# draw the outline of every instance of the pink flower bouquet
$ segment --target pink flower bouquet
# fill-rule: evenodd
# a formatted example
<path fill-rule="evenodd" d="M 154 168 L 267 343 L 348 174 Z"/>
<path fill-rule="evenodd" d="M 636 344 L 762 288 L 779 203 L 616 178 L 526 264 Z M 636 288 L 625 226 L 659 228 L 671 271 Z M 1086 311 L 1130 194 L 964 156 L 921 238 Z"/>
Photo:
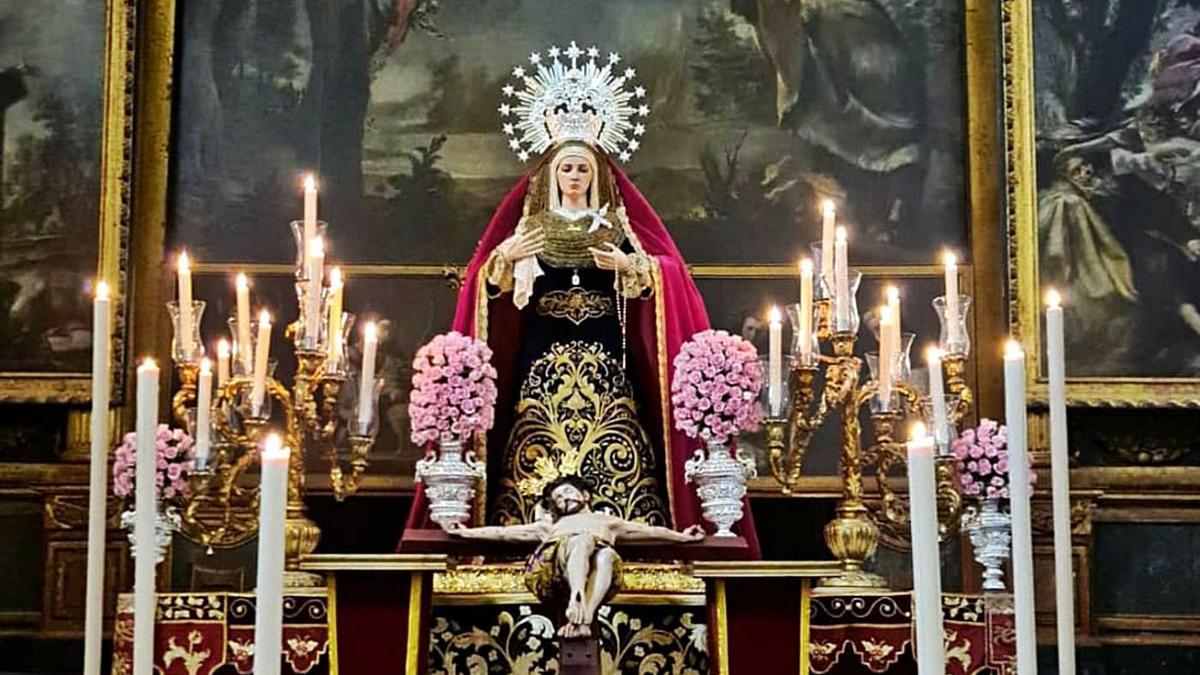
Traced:
<path fill-rule="evenodd" d="M 466 441 L 475 435 L 486 432 L 493 425 L 497 391 L 495 381 L 497 373 L 491 362 L 492 352 L 485 342 L 454 332 L 435 337 L 418 350 L 414 362 L 414 372 L 409 404 L 412 440 L 419 445 L 435 442 L 442 443 L 458 440 Z"/>
<path fill-rule="evenodd" d="M 1009 454 L 1007 448 L 1007 431 L 1005 426 L 984 418 L 976 429 L 967 429 L 951 444 L 951 451 L 956 461 L 959 474 L 959 485 L 964 495 L 988 499 L 1007 499 L 1009 495 Z M 1030 484 L 1036 484 L 1036 474 L 1030 469 Z"/>
<path fill-rule="evenodd" d="M 181 429 L 173 429 L 164 424 L 158 424 L 155 435 L 156 459 L 155 486 L 157 499 L 169 500 L 186 497 L 190 488 L 186 476 L 195 469 L 193 438 Z M 127 498 L 134 494 L 137 445 L 137 433 L 131 432 L 124 436 L 122 442 L 116 449 L 113 467 L 113 490 L 115 495 L 121 498 Z"/>
<path fill-rule="evenodd" d="M 758 400 L 763 380 L 763 376 L 756 349 L 746 340 L 723 331 L 708 330 L 697 334 L 683 344 L 674 362 L 675 370 L 671 390 L 674 419 L 678 429 L 690 437 L 725 444 L 740 432 L 755 430 L 761 421 L 762 409 Z"/>

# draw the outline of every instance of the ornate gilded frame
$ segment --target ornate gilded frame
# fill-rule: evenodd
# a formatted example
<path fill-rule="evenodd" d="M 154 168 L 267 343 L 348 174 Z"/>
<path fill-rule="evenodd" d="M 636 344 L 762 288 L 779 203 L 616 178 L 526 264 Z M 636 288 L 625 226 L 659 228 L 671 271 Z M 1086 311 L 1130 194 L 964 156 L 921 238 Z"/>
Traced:
<path fill-rule="evenodd" d="M 1047 398 L 1046 379 L 1042 376 L 1043 352 L 1040 309 L 1042 297 L 1038 281 L 1038 250 L 1034 99 L 1033 0 L 1002 0 L 1000 17 L 1003 65 L 1005 176 L 1007 183 L 1007 205 L 1005 222 L 1008 246 L 1009 320 L 1027 355 L 1027 387 L 1032 400 L 1040 402 Z M 1200 378 L 1088 377 L 1067 379 L 1067 398 L 1070 405 L 1105 407 L 1200 407 Z"/>
<path fill-rule="evenodd" d="M 101 141 L 97 277 L 108 282 L 113 300 L 112 368 L 114 398 L 120 401 L 126 350 L 126 307 L 128 272 L 131 170 L 133 155 L 133 110 L 135 98 L 134 58 L 136 51 L 137 0 L 106 0 L 105 49 L 102 86 L 103 96 L 103 115 Z M 0 402 L 79 403 L 89 401 L 91 390 L 91 374 L 87 372 L 44 373 L 40 372 L 0 372 Z"/>

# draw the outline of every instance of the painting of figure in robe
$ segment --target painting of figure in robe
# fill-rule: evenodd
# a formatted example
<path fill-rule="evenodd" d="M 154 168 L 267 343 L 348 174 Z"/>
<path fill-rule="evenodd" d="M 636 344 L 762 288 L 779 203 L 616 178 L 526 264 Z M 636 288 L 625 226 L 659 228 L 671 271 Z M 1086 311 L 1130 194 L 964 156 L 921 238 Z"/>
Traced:
<path fill-rule="evenodd" d="M 1039 284 L 1064 290 L 1068 315 L 1066 370 L 1072 377 L 1200 377 L 1200 6 L 1187 0 L 1116 0 L 1106 3 L 1079 3 L 1066 0 L 1033 0 L 1037 157 Z"/>
<path fill-rule="evenodd" d="M 335 0 L 319 3 L 296 0 L 191 0 L 179 4 L 179 45 L 171 213 L 173 241 L 194 250 L 200 260 L 286 262 L 292 255 L 285 228 L 298 215 L 300 176 L 311 169 L 321 177 L 321 216 L 330 222 L 331 255 L 350 262 L 386 264 L 461 264 L 468 259 L 491 210 L 526 169 L 507 149 L 497 109 L 510 70 L 534 52 L 573 41 L 618 53 L 648 91 L 650 111 L 642 147 L 627 168 L 691 263 L 792 263 L 818 237 L 821 199 L 832 199 L 853 231 L 855 263 L 931 263 L 943 247 L 965 248 L 963 16 L 960 0 L 723 0 L 564 2 L 550 0 Z"/>
<path fill-rule="evenodd" d="M 105 56 L 105 1 L 65 0 L 52 3 L 7 2 L 0 5 L 0 371 L 36 374 L 77 373 L 90 371 L 91 319 L 87 287 L 97 268 L 103 83 Z"/>

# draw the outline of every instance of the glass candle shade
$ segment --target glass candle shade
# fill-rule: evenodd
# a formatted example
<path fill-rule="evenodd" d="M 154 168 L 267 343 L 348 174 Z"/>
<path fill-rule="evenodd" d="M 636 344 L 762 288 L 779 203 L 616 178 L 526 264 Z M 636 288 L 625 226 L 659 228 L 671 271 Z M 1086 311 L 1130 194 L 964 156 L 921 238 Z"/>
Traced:
<path fill-rule="evenodd" d="M 948 455 L 950 451 L 950 445 L 957 437 L 957 428 L 948 413 L 944 427 L 939 429 L 934 419 L 932 399 L 927 395 L 922 398 L 922 419 L 933 436 L 937 445 L 939 455 Z M 960 401 L 960 396 L 953 394 L 947 394 L 943 396 L 947 412 L 957 409 Z"/>
<path fill-rule="evenodd" d="M 316 304 L 316 313 L 315 321 L 310 321 L 310 313 L 313 309 L 310 304 L 309 291 L 309 285 L 307 281 L 296 281 L 294 285 L 298 304 L 299 316 L 294 326 L 293 337 L 293 344 L 298 351 L 324 351 L 327 345 L 328 313 L 326 308 L 329 295 L 329 287 L 321 287 L 320 296 Z"/>
<path fill-rule="evenodd" d="M 354 436 L 373 438 L 377 434 L 379 425 L 379 398 L 383 383 L 383 377 L 377 377 L 374 382 L 374 386 L 370 388 L 371 394 L 370 398 L 364 405 L 360 398 L 357 384 L 352 388 L 355 393 L 353 411 L 349 421 L 349 433 Z"/>
<path fill-rule="evenodd" d="M 855 269 L 849 269 L 847 273 L 847 297 L 843 298 L 833 293 L 831 305 L 831 329 L 833 333 L 846 333 L 857 334 L 860 324 L 860 318 L 857 303 L 857 293 L 862 281 L 862 273 Z M 829 288 L 836 290 L 835 280 L 831 278 L 823 281 Z"/>
<path fill-rule="evenodd" d="M 350 340 L 355 319 L 355 314 L 348 312 L 343 312 L 342 317 L 340 336 L 329 335 L 326 345 L 328 354 L 333 355 L 332 347 L 332 340 L 340 339 L 340 346 L 336 354 L 336 358 L 326 358 L 325 369 L 326 374 L 345 376 L 349 371 L 349 361 L 347 353 L 347 346 Z M 328 332 L 328 319 L 326 319 L 325 325 Z"/>
<path fill-rule="evenodd" d="M 823 268 L 823 254 L 824 254 L 822 242 L 819 240 L 810 244 L 810 250 L 814 273 L 813 275 L 814 279 L 813 296 L 814 300 L 827 299 L 831 297 L 832 293 L 832 279 L 826 281 L 822 272 Z"/>
<path fill-rule="evenodd" d="M 811 366 L 816 365 L 820 351 L 818 336 L 819 311 L 815 303 L 811 308 L 808 342 L 809 349 L 807 353 L 802 353 L 800 303 L 794 303 L 786 307 L 786 312 L 792 329 L 791 354 L 798 365 Z"/>
<path fill-rule="evenodd" d="M 771 389 L 769 365 L 769 357 L 760 357 L 759 360 L 764 379 L 759 398 L 765 418 L 787 418 L 791 404 L 791 394 L 790 387 L 791 371 L 796 361 L 793 356 L 783 355 L 781 365 L 781 373 L 777 405 L 772 407 Z"/>
<path fill-rule="evenodd" d="M 180 307 L 177 301 L 171 301 L 166 304 L 172 324 L 172 330 L 171 353 L 173 360 L 177 363 L 193 364 L 198 362 L 205 352 L 201 337 L 201 321 L 206 303 L 200 300 L 193 300 L 190 315 L 190 325 L 188 337 L 181 335 L 181 320 Z"/>
<path fill-rule="evenodd" d="M 307 280 L 307 270 L 305 264 L 305 260 L 308 242 L 304 241 L 304 222 L 301 220 L 291 221 L 290 225 L 296 250 L 296 264 L 295 276 L 297 280 Z M 325 238 L 328 226 L 325 221 L 317 220 L 316 225 L 315 237 Z"/>
<path fill-rule="evenodd" d="M 967 329 L 967 321 L 971 298 L 966 295 L 958 295 L 957 316 L 952 317 L 948 316 L 946 299 L 944 295 L 933 299 L 932 304 L 940 323 L 939 347 L 944 354 L 969 356 L 971 346 L 969 333 Z"/>

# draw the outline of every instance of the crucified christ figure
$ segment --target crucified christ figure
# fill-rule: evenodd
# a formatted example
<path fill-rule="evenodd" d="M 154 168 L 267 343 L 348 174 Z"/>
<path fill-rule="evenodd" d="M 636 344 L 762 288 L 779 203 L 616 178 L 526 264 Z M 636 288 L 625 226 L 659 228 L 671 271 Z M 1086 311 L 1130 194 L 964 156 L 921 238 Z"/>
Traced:
<path fill-rule="evenodd" d="M 668 528 L 627 521 L 607 513 L 592 511 L 590 488 L 581 477 L 563 476 L 549 483 L 542 492 L 550 518 L 529 524 L 468 528 L 454 525 L 447 528 L 451 534 L 467 538 L 511 542 L 538 542 L 539 546 L 526 563 L 526 585 L 543 603 L 560 606 L 566 601 L 565 622 L 557 633 L 563 637 L 588 637 L 598 607 L 614 595 L 620 583 L 620 559 L 613 545 L 625 541 L 698 542 L 706 536 L 699 524 L 679 532 Z"/>

